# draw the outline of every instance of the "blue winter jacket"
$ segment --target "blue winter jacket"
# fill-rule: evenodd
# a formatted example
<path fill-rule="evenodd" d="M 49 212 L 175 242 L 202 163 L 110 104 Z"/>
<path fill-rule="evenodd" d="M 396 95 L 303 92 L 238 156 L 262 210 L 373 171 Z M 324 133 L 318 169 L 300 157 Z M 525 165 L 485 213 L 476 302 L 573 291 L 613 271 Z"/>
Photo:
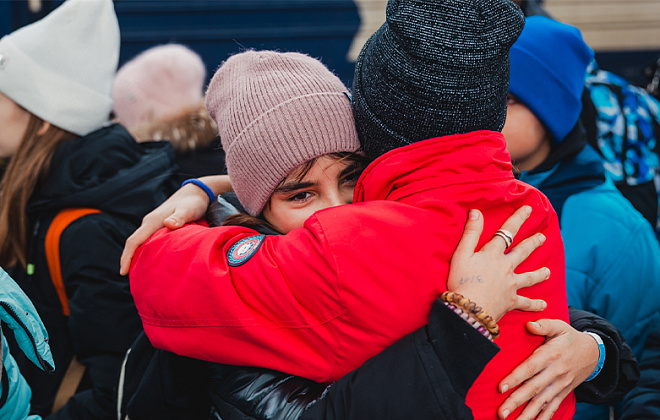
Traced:
<path fill-rule="evenodd" d="M 520 174 L 519 179 L 536 187 L 547 196 L 558 214 L 565 247 L 567 273 L 566 277 L 568 304 L 577 308 L 592 312 L 608 320 L 620 330 L 638 359 L 642 357 L 646 337 L 660 319 L 660 248 L 650 225 L 606 176 L 601 158 L 591 146 L 580 144 L 573 155 L 564 156 L 553 164 L 551 159 L 534 170 Z M 575 419 L 607 418 L 606 407 L 579 406 Z"/>
<path fill-rule="evenodd" d="M 48 372 L 52 372 L 54 368 L 53 360 L 48 343 L 48 338 L 46 330 L 33 304 L 18 286 L 4 270 L 0 269 L 0 318 L 13 332 L 17 342 L 24 353 L 35 365 Z M 29 416 L 31 391 L 27 383 L 21 374 L 10 352 L 3 334 L 1 335 L 3 368 L 0 389 L 0 419 L 39 419 L 39 416 Z"/>

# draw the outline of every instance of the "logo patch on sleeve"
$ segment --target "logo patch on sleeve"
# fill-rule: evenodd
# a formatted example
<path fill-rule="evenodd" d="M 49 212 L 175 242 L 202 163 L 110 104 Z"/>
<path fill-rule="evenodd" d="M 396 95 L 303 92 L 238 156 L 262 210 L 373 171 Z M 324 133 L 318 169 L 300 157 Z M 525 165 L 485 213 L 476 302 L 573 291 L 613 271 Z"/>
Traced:
<path fill-rule="evenodd" d="M 241 265 L 248 261 L 257 251 L 265 238 L 265 235 L 254 235 L 242 239 L 234 244 L 227 253 L 228 264 L 233 267 L 236 267 Z"/>

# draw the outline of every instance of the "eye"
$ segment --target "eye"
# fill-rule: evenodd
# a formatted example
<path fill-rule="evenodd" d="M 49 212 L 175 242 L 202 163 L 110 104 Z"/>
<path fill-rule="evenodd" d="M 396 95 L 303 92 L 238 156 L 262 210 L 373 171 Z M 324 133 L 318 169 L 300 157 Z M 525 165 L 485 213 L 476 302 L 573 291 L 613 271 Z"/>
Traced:
<path fill-rule="evenodd" d="M 312 197 L 312 193 L 307 191 L 302 191 L 304 192 L 299 192 L 288 197 L 287 196 L 287 201 L 294 202 L 302 202 L 307 200 Z"/>
<path fill-rule="evenodd" d="M 343 184 L 348 185 L 355 186 L 360 176 L 361 172 L 362 171 L 357 168 L 356 169 L 352 171 L 343 177 L 340 182 Z"/>
<path fill-rule="evenodd" d="M 355 175 L 352 175 L 345 177 L 341 180 L 342 184 L 355 186 L 356 182 L 357 183 L 359 176 L 358 178 L 357 174 L 353 174 Z"/>
<path fill-rule="evenodd" d="M 514 95 L 508 94 L 507 97 L 507 104 L 510 105 L 518 104 L 519 103 L 518 99 L 513 96 Z"/>

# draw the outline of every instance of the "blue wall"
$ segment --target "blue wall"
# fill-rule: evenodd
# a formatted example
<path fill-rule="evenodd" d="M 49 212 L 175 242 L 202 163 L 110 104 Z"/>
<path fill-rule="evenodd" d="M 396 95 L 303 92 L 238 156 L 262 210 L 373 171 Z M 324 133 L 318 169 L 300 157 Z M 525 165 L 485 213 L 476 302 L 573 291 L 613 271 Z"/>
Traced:
<path fill-rule="evenodd" d="M 354 63 L 346 60 L 347 53 L 360 24 L 357 7 L 352 0 L 180 0 L 157 1 L 149 0 L 114 0 L 120 26 L 122 43 L 120 58 L 120 65 L 147 48 L 164 43 L 175 42 L 186 45 L 200 54 L 207 65 L 207 70 L 210 78 L 219 65 L 230 55 L 248 48 L 303 52 L 320 59 L 348 85 L 352 82 Z M 0 34 L 8 33 L 43 16 L 63 1 L 44 0 L 44 9 L 38 14 L 32 14 L 27 10 L 26 1 L 0 1 Z"/>
<path fill-rule="evenodd" d="M 350 0 L 114 0 L 122 34 L 120 65 L 142 51 L 152 46 L 169 42 L 178 42 L 188 46 L 199 53 L 205 61 L 210 79 L 216 68 L 230 55 L 247 48 L 303 52 L 319 58 L 349 86 L 352 81 L 354 63 L 347 61 L 346 55 L 360 24 L 357 6 Z M 638 85 L 644 85 L 643 68 L 656 60 L 660 55 L 660 51 L 598 51 L 596 56 L 601 68 L 609 70 Z M 12 1 L 0 0 L 0 35 L 8 33 L 43 16 L 60 4 L 63 0 L 42 0 L 43 10 L 35 15 L 27 10 L 27 1 Z"/>

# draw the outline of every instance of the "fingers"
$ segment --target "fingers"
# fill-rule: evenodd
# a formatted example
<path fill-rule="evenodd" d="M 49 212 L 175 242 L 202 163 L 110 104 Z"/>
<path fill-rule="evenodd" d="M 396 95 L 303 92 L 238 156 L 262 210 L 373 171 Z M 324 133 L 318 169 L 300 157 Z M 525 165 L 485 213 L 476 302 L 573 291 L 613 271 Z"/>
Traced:
<path fill-rule="evenodd" d="M 551 399 L 550 400 L 552 394 L 557 394 L 557 391 L 547 388 L 549 389 L 531 399 L 522 412 L 517 418 L 519 420 L 540 420 L 544 419 L 548 420 L 551 419 L 560 406 L 562 401 L 568 394 L 568 392 L 563 392 Z"/>
<path fill-rule="evenodd" d="M 507 231 L 515 238 L 515 237 L 523 223 L 529 218 L 532 210 L 530 206 L 525 205 L 516 210 L 504 223 L 500 228 Z M 484 247 L 484 249 L 496 246 L 503 251 L 508 248 L 507 242 L 502 238 L 498 236 L 494 236 Z"/>
<path fill-rule="evenodd" d="M 477 247 L 480 236 L 483 230 L 484 221 L 480 211 L 474 209 L 469 211 L 468 217 L 461 240 L 458 244 L 453 257 L 459 257 L 467 255 L 472 255 Z"/>
<path fill-rule="evenodd" d="M 175 210 L 173 214 L 167 217 L 163 222 L 164 226 L 171 230 L 175 230 L 185 225 L 186 221 L 192 217 L 187 214 L 191 212 L 183 212 L 179 210 Z"/>
<path fill-rule="evenodd" d="M 538 395 L 541 389 L 531 381 L 525 383 L 514 391 L 509 396 L 499 408 L 498 411 L 498 417 L 505 420 L 509 415 L 519 407 L 525 404 L 528 404 L 527 409 L 532 403 L 534 397 Z M 540 412 L 540 409 L 536 409 L 536 413 Z M 519 416 L 517 417 L 520 419 L 523 417 Z"/>
<path fill-rule="evenodd" d="M 534 322 L 529 322 L 525 325 L 527 329 L 531 334 L 545 336 L 549 339 L 556 336 L 574 331 L 576 331 L 571 325 L 561 320 L 555 319 L 541 319 Z"/>
<path fill-rule="evenodd" d="M 507 389 L 504 384 L 510 388 L 517 387 L 498 409 L 498 416 L 503 419 L 519 407 L 525 405 L 524 409 L 517 419 L 535 419 L 539 413 L 554 413 L 570 390 L 567 385 L 571 382 L 565 377 L 559 378 L 547 369 L 547 363 L 540 362 L 541 355 L 533 355 L 524 362 L 500 383 L 500 390 Z"/>
<path fill-rule="evenodd" d="M 519 365 L 499 383 L 498 389 L 502 394 L 517 387 L 524 382 L 532 378 L 540 372 L 545 366 L 544 364 L 540 363 L 538 357 L 533 354 L 524 361 L 524 362 Z M 507 400 L 512 399 L 512 397 L 518 397 L 521 402 L 509 411 L 513 411 L 519 405 L 525 402 L 535 395 L 537 393 L 532 392 L 525 398 L 521 399 L 519 398 L 526 395 L 518 389 L 512 393 Z"/>
<path fill-rule="evenodd" d="M 507 254 L 511 259 L 514 268 L 516 267 L 525 260 L 538 248 L 545 242 L 546 238 L 542 233 L 536 233 L 522 241 L 510 250 Z"/>
<path fill-rule="evenodd" d="M 546 280 L 550 277 L 550 270 L 544 267 L 540 269 L 518 275 L 519 274 L 514 275 L 516 279 L 516 288 L 519 289 L 532 286 Z M 512 309 L 516 309 L 531 312 L 538 312 L 543 310 L 547 307 L 547 303 L 541 299 L 533 299 L 518 295 L 517 296 L 514 303 Z"/>
<path fill-rule="evenodd" d="M 132 235 L 127 238 L 120 260 L 120 275 L 127 275 L 130 268 L 130 264 L 135 252 L 139 246 L 148 240 L 150 236 L 163 227 L 163 218 L 165 217 L 159 215 L 158 212 L 154 211 L 143 218 L 142 224 Z"/>
<path fill-rule="evenodd" d="M 532 419 L 536 418 L 536 420 L 551 420 L 558 409 L 564 398 L 558 399 L 553 400 L 553 402 L 544 406 L 541 413 L 537 416 L 533 417 L 529 417 Z"/>
<path fill-rule="evenodd" d="M 534 353 L 518 366 L 500 382 L 499 387 L 500 392 L 506 392 L 510 389 L 514 388 L 533 377 L 542 370 L 546 368 L 550 362 L 554 357 L 548 352 L 543 352 L 545 346 L 540 346 Z M 548 319 L 542 319 L 535 322 L 528 322 L 526 326 L 529 332 L 535 335 L 540 335 L 550 339 L 573 327 L 560 320 Z"/>
<path fill-rule="evenodd" d="M 518 290 L 524 288 L 530 287 L 537 284 L 538 284 L 550 278 L 551 272 L 546 266 L 531 272 L 526 272 L 519 274 L 514 274 L 515 282 L 515 286 Z"/>
<path fill-rule="evenodd" d="M 120 275 L 127 275 L 129 271 L 131 261 L 137 248 L 149 238 L 151 234 L 147 229 L 141 227 L 132 234 L 126 241 L 120 260 Z"/>
<path fill-rule="evenodd" d="M 528 312 L 538 312 L 542 311 L 547 308 L 547 304 L 544 300 L 540 299 L 531 299 L 523 296 L 519 296 L 513 309 L 516 309 Z"/>

